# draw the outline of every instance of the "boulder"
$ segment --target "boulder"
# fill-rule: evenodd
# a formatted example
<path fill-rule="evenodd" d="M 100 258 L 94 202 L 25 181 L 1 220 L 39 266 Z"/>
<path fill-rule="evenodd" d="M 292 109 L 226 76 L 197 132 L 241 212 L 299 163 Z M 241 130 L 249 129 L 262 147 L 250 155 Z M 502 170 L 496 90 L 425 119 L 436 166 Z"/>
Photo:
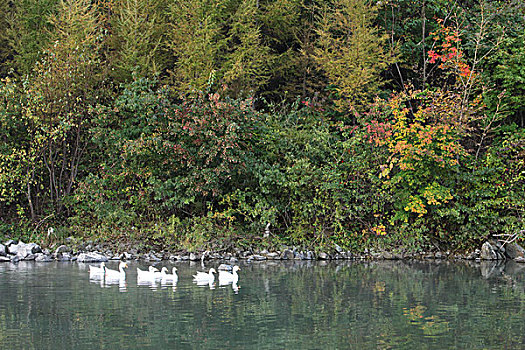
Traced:
<path fill-rule="evenodd" d="M 51 262 L 55 260 L 50 256 L 49 255 L 42 253 L 37 253 L 35 259 L 36 262 Z"/>
<path fill-rule="evenodd" d="M 271 253 L 267 253 L 266 255 L 268 259 L 277 259 L 279 258 L 279 254 L 275 252 L 269 252 Z"/>
<path fill-rule="evenodd" d="M 5 256 L 0 256 L 0 262 L 10 262 L 11 260 L 9 257 Z"/>
<path fill-rule="evenodd" d="M 189 260 L 191 261 L 195 261 L 200 260 L 199 256 L 198 255 L 193 253 L 192 251 L 189 256 Z"/>
<path fill-rule="evenodd" d="M 28 256 L 33 255 L 37 253 L 41 253 L 42 251 L 41 247 L 35 243 L 29 243 L 27 244 L 21 241 L 18 244 L 14 245 L 15 244 L 10 245 L 8 249 L 10 254 L 18 256 L 20 260 L 25 260 Z"/>
<path fill-rule="evenodd" d="M 61 262 L 67 261 L 71 261 L 72 259 L 71 255 L 68 253 L 60 253 L 56 255 L 56 260 L 59 261 L 63 261 Z"/>
<path fill-rule="evenodd" d="M 226 271 L 231 271 L 233 270 L 233 266 L 228 264 L 220 264 L 218 268 L 216 269 Z"/>
<path fill-rule="evenodd" d="M 1 244 L 0 245 L 0 256 L 6 256 L 7 254 L 7 250 L 5 245 Z"/>
<path fill-rule="evenodd" d="M 510 259 L 514 260 L 518 258 L 525 258 L 525 249 L 516 243 L 511 243 L 506 245 L 505 246 L 506 250 L 505 251 L 505 255 Z"/>
<path fill-rule="evenodd" d="M 321 260 L 330 260 L 330 255 L 326 254 L 328 253 L 322 252 L 320 254 L 319 252 L 318 258 Z"/>
<path fill-rule="evenodd" d="M 480 257 L 483 260 L 498 260 L 499 255 L 497 252 L 497 247 L 495 247 L 488 242 L 486 242 L 482 245 Z"/>
<path fill-rule="evenodd" d="M 82 253 L 78 255 L 77 260 L 79 262 L 91 263 L 92 262 L 107 262 L 108 258 L 105 256 L 101 254 L 94 252 L 91 252 L 87 253 Z"/>
<path fill-rule="evenodd" d="M 285 249 L 281 255 L 281 259 L 286 260 L 290 260 L 294 259 L 294 253 L 293 251 L 289 249 Z"/>

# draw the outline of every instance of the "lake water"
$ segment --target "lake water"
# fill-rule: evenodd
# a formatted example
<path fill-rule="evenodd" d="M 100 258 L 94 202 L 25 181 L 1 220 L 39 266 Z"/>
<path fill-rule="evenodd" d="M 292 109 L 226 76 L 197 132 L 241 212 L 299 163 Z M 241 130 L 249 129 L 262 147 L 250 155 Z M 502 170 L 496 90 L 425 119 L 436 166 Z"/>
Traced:
<path fill-rule="evenodd" d="M 106 284 L 99 280 L 90 280 L 87 263 L 0 263 L 0 349 L 363 349 L 523 349 L 525 345 L 525 265 L 511 264 L 506 265 L 435 262 L 426 263 L 397 261 L 360 263 L 278 262 L 240 264 L 241 268 L 238 286 L 196 286 L 190 276 L 201 268 L 200 264 L 162 262 L 156 266 L 177 266 L 180 281 L 176 284 L 137 284 L 136 267 L 147 268 L 145 264 L 130 261 L 125 283 Z M 218 262 L 208 262 L 207 267 L 217 267 Z M 117 262 L 109 262 L 108 267 L 116 268 Z"/>

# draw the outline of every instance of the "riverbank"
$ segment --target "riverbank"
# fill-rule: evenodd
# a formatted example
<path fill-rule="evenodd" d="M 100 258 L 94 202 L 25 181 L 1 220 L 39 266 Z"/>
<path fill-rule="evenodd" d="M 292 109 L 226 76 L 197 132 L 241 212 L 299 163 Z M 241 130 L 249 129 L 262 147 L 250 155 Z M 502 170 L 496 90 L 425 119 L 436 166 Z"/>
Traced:
<path fill-rule="evenodd" d="M 295 247 L 286 247 L 276 250 L 241 248 L 234 248 L 227 250 L 189 252 L 185 251 L 171 251 L 167 249 L 138 249 L 136 244 L 130 243 L 98 242 L 94 241 L 78 242 L 69 237 L 64 244 L 53 244 L 46 248 L 35 242 L 27 243 L 21 241 L 9 240 L 0 244 L 0 262 L 37 261 L 43 262 L 62 261 L 97 262 L 113 260 L 135 260 L 153 262 L 169 260 L 176 261 L 226 260 L 235 263 L 241 260 L 249 262 L 271 260 L 478 260 L 513 260 L 519 263 L 525 263 L 525 249 L 516 243 L 506 243 L 494 239 L 486 241 L 479 249 L 464 253 L 455 253 L 448 251 L 407 252 L 403 253 L 380 250 L 368 249 L 358 253 L 344 250 L 337 245 L 332 251 L 321 251 L 305 250 Z"/>

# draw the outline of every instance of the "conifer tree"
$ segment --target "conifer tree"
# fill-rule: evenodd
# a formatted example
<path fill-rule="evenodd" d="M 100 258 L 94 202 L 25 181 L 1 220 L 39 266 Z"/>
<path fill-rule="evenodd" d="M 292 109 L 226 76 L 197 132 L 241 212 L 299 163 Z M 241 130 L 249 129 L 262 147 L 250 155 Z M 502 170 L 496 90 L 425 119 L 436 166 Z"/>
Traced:
<path fill-rule="evenodd" d="M 168 38 L 166 44 L 173 57 L 174 64 L 171 70 L 171 81 L 177 91 L 187 92 L 196 89 L 204 89 L 210 77 L 217 68 L 217 58 L 223 51 L 226 45 L 226 39 L 221 29 L 222 12 L 228 0 L 215 1 L 207 0 L 181 0 L 172 3 L 169 12 L 170 26 Z"/>
<path fill-rule="evenodd" d="M 378 87 L 382 84 L 380 74 L 393 60 L 393 55 L 389 52 L 385 51 L 386 43 L 388 36 L 381 33 L 374 23 L 377 13 L 377 8 L 364 0 L 335 0 L 331 7 L 326 5 L 319 20 L 319 27 L 318 31 L 319 39 L 315 59 L 337 91 L 339 98 L 335 101 L 342 110 L 350 107 L 358 109 L 367 104 L 378 91 Z"/>
<path fill-rule="evenodd" d="M 11 48 L 9 47 L 8 34 L 8 28 L 9 24 L 7 19 L 10 15 L 9 6 L 10 5 L 8 1 L 0 2 L 0 78 L 4 77 L 7 73 L 8 69 L 7 66 L 7 62 L 9 58 L 12 54 Z"/>
<path fill-rule="evenodd" d="M 13 56 L 13 60 L 9 63 L 11 68 L 21 75 L 30 73 L 34 65 L 41 56 L 43 48 L 47 46 L 50 40 L 50 32 L 51 26 L 47 19 L 48 17 L 56 12 L 58 0 L 18 0 L 7 5 L 8 11 L 8 15 L 4 19 L 7 23 L 6 35 L 10 52 Z"/>
<path fill-rule="evenodd" d="M 167 28 L 164 18 L 164 8 L 167 3 L 163 0 L 117 0 L 113 7 L 115 12 L 112 18 L 112 36 L 111 40 L 116 52 L 116 57 L 113 63 L 114 68 L 116 71 L 115 75 L 118 80 L 129 80 L 132 73 L 142 77 L 157 75 L 164 69 L 165 61 L 162 54 L 163 34 Z"/>
<path fill-rule="evenodd" d="M 257 22 L 258 18 L 257 0 L 244 0 L 240 2 L 237 10 L 232 14 L 231 21 L 231 29 L 227 41 L 230 51 L 223 65 L 224 74 L 223 72 L 224 82 L 228 85 L 230 91 L 237 96 L 243 91 L 247 93 L 256 92 L 260 86 L 263 86 L 267 81 L 272 58 L 268 47 L 263 44 L 259 26 Z"/>

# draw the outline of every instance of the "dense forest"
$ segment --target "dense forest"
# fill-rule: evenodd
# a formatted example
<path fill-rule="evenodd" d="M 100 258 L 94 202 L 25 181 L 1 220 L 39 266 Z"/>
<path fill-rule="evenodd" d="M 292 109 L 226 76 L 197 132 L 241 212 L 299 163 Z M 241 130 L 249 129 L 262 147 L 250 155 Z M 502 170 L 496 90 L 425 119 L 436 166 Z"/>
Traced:
<path fill-rule="evenodd" d="M 5 0 L 0 3 L 0 237 L 53 243 L 68 237 L 149 242 L 172 248 L 192 250 L 243 245 L 270 247 L 284 244 L 314 248 L 339 246 L 356 252 L 375 245 L 393 249 L 470 249 L 492 235 L 523 233 L 525 209 L 525 4 L 520 0 L 161 0 Z"/>

